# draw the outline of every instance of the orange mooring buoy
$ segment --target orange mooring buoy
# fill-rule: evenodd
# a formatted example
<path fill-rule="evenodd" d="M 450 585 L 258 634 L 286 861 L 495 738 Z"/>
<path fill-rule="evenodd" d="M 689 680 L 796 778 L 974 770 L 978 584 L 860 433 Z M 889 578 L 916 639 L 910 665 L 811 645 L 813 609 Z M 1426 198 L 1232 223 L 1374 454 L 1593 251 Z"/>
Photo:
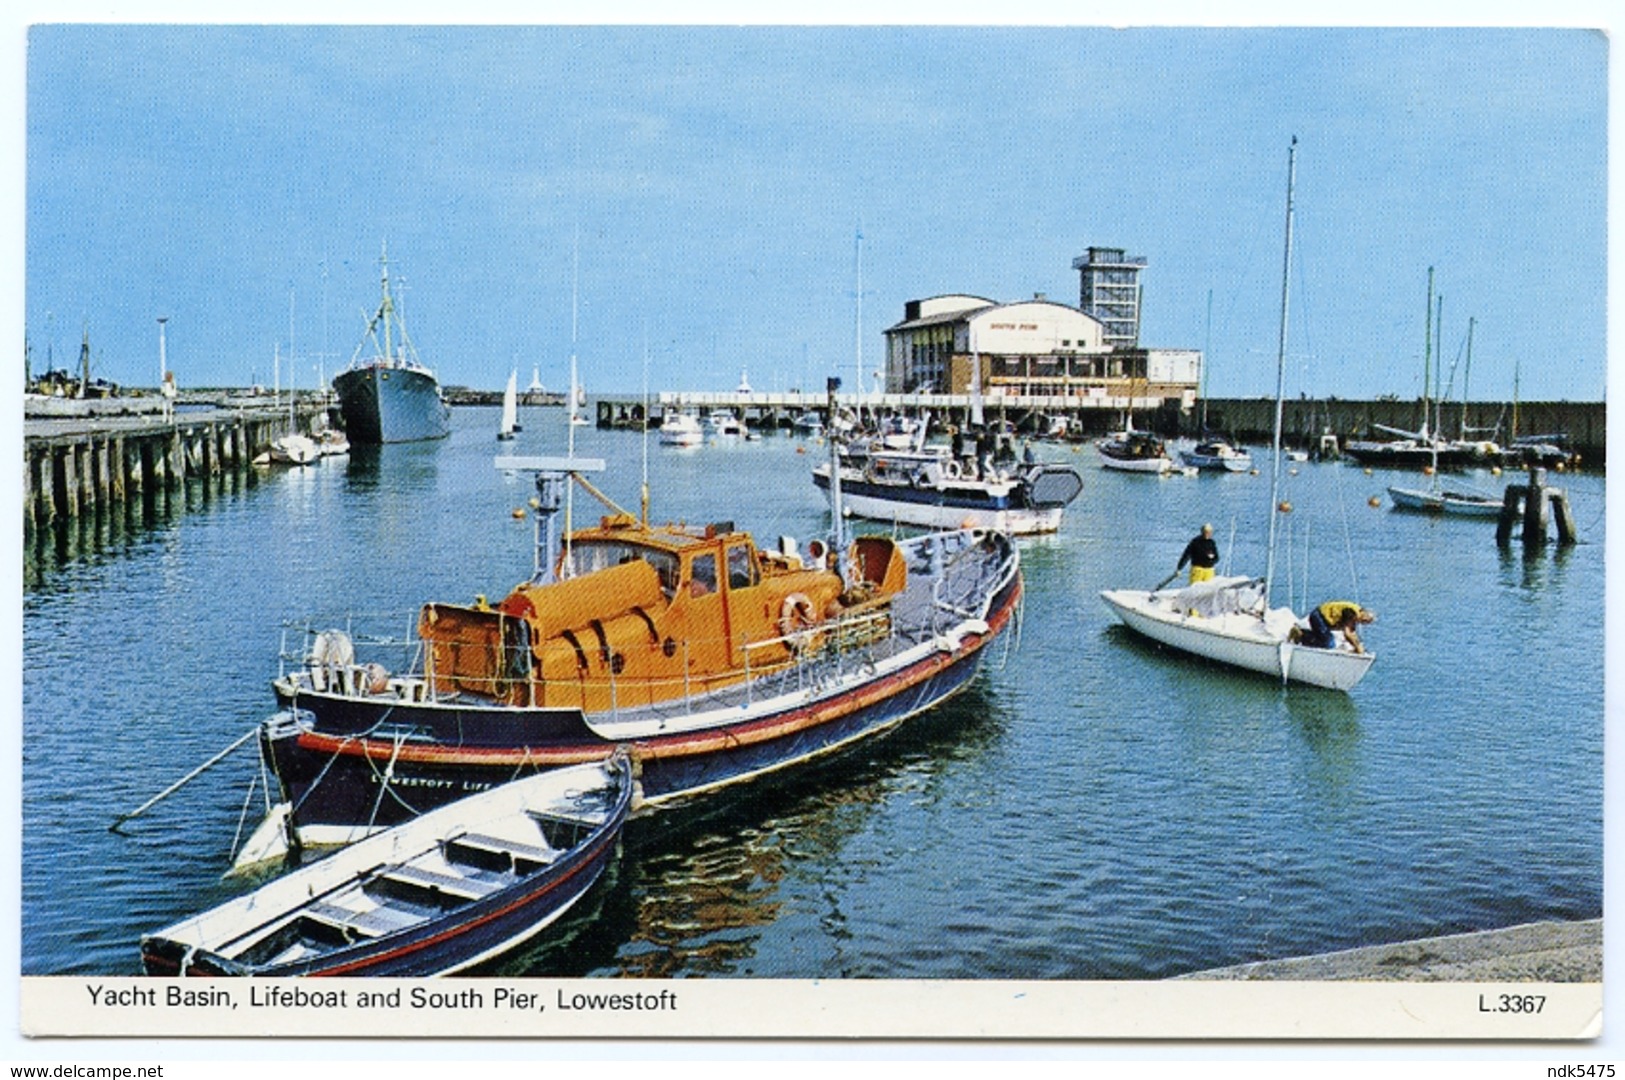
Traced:
<path fill-rule="evenodd" d="M 1378 496 L 1371 496 L 1368 501 L 1369 506 L 1376 508 L 1382 506 L 1382 499 Z"/>
<path fill-rule="evenodd" d="M 1286 500 L 1282 500 L 1278 505 L 1278 510 L 1283 513 L 1288 513 L 1292 511 L 1292 504 Z"/>
<path fill-rule="evenodd" d="M 526 511 L 521 507 L 515 507 L 512 512 L 512 517 L 515 519 L 523 519 L 526 515 Z"/>

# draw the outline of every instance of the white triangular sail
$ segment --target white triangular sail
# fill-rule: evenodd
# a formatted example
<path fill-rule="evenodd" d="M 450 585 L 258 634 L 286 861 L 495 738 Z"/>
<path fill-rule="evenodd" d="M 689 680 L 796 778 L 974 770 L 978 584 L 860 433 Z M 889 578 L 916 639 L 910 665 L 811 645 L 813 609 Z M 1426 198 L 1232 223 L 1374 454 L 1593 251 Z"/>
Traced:
<path fill-rule="evenodd" d="M 504 393 L 501 418 L 499 429 L 499 438 L 511 438 L 517 427 L 517 368 L 510 375 Z"/>

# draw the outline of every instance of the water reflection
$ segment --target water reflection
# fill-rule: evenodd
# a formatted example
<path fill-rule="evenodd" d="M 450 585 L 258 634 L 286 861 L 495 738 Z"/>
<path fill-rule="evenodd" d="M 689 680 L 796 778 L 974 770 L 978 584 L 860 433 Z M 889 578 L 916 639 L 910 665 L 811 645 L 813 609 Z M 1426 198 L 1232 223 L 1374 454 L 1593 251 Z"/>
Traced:
<path fill-rule="evenodd" d="M 1559 545 L 1554 542 L 1537 545 L 1527 545 L 1516 543 L 1498 548 L 1502 585 L 1531 592 L 1562 585 L 1566 577 L 1568 568 L 1582 545 Z"/>
<path fill-rule="evenodd" d="M 1343 693 L 1310 689 L 1305 691 L 1291 690 L 1284 693 L 1285 707 L 1295 730 L 1312 753 L 1314 765 L 1311 774 L 1320 793 L 1329 795 L 1347 792 L 1354 784 L 1361 768 L 1359 707 L 1353 698 Z"/>
<path fill-rule="evenodd" d="M 978 684 L 956 698 L 912 720 L 890 736 L 864 743 L 833 759 L 765 777 L 733 791 L 636 819 L 628 826 L 615 878 L 600 883 L 591 921 L 570 918 L 548 942 L 491 967 L 490 974 L 664 977 L 684 975 L 749 975 L 764 933 L 786 916 L 786 888 L 790 879 L 822 876 L 819 868 L 839 863 L 850 840 L 868 830 L 895 799 L 932 803 L 943 797 L 944 774 L 983 755 L 1000 740 L 1008 719 Z M 828 907 L 818 918 L 824 936 L 839 941 L 845 921 L 838 896 L 822 894 Z"/>
<path fill-rule="evenodd" d="M 189 478 L 181 488 L 158 488 L 137 492 L 122 500 L 99 503 L 74 516 L 60 516 L 47 526 L 26 529 L 23 546 L 25 590 L 48 586 L 52 575 L 81 561 L 101 555 L 129 555 L 157 531 L 169 528 L 188 513 L 206 511 L 241 498 L 259 485 L 263 478 L 256 469 L 242 472 L 227 471 L 214 476 Z"/>

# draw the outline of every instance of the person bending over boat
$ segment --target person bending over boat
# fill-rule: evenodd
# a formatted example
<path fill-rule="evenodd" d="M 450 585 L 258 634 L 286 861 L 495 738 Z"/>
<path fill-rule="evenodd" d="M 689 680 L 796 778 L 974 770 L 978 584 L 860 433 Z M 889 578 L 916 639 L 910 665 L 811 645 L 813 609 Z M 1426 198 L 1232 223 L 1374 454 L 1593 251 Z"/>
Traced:
<path fill-rule="evenodd" d="M 1312 611 L 1309 616 L 1309 629 L 1300 633 L 1297 643 L 1311 648 L 1333 648 L 1335 643 L 1334 632 L 1340 632 L 1354 653 L 1365 652 L 1357 631 L 1357 626 L 1373 622 L 1375 614 L 1352 602 L 1336 600 L 1324 603 Z"/>
<path fill-rule="evenodd" d="M 1193 584 L 1212 579 L 1214 575 L 1214 570 L 1219 560 L 1219 553 L 1217 545 L 1213 538 L 1213 525 L 1204 524 L 1199 535 L 1193 538 L 1186 546 L 1176 567 L 1176 573 L 1189 562 L 1190 566 L 1189 582 Z"/>

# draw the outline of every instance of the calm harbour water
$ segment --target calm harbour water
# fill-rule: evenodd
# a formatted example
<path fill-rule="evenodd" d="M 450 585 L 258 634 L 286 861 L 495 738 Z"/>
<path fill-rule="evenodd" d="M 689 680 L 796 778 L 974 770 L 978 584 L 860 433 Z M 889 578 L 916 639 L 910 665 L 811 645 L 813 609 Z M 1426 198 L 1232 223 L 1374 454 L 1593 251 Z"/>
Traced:
<path fill-rule="evenodd" d="M 1297 465 L 1276 592 L 1359 599 L 1380 614 L 1365 636 L 1379 660 L 1351 694 L 1292 688 L 1161 652 L 1114 624 L 1097 592 L 1159 582 L 1202 521 L 1214 522 L 1226 572 L 1262 573 L 1269 478 L 1266 474 L 1157 479 L 1103 472 L 1092 449 L 1046 445 L 1040 456 L 1077 463 L 1086 485 L 1057 536 L 1021 542 L 1027 590 L 1021 628 L 991 648 L 981 676 L 965 695 L 840 758 L 632 823 L 621 860 L 582 905 L 532 948 L 487 970 L 540 975 L 1152 979 L 1208 967 L 1548 919 L 1599 917 L 1602 899 L 1604 480 L 1595 476 L 1553 477 L 1569 489 L 1584 543 L 1565 552 L 1498 551 L 1491 522 L 1429 519 L 1366 505 L 1401 475 L 1326 463 Z M 203 492 L 25 544 L 22 973 L 136 973 L 138 936 L 225 899 L 243 886 L 220 881 L 237 837 L 264 812 L 251 742 L 115 835 L 107 827 L 268 716 L 283 620 L 399 611 L 403 630 L 421 602 L 502 595 L 531 568 L 531 526 L 511 516 L 533 492 L 528 479 L 496 471 L 495 410 L 463 408 L 448 441 L 362 453 Z M 764 544 L 827 533 L 828 513 L 808 474 L 826 448 L 787 436 L 683 451 L 647 446 L 655 519 L 736 521 Z M 636 434 L 579 429 L 577 453 L 608 459 L 601 488 L 635 508 L 644 444 Z M 512 453 L 562 453 L 561 410 L 531 410 Z M 578 522 L 602 511 L 578 491 Z"/>

